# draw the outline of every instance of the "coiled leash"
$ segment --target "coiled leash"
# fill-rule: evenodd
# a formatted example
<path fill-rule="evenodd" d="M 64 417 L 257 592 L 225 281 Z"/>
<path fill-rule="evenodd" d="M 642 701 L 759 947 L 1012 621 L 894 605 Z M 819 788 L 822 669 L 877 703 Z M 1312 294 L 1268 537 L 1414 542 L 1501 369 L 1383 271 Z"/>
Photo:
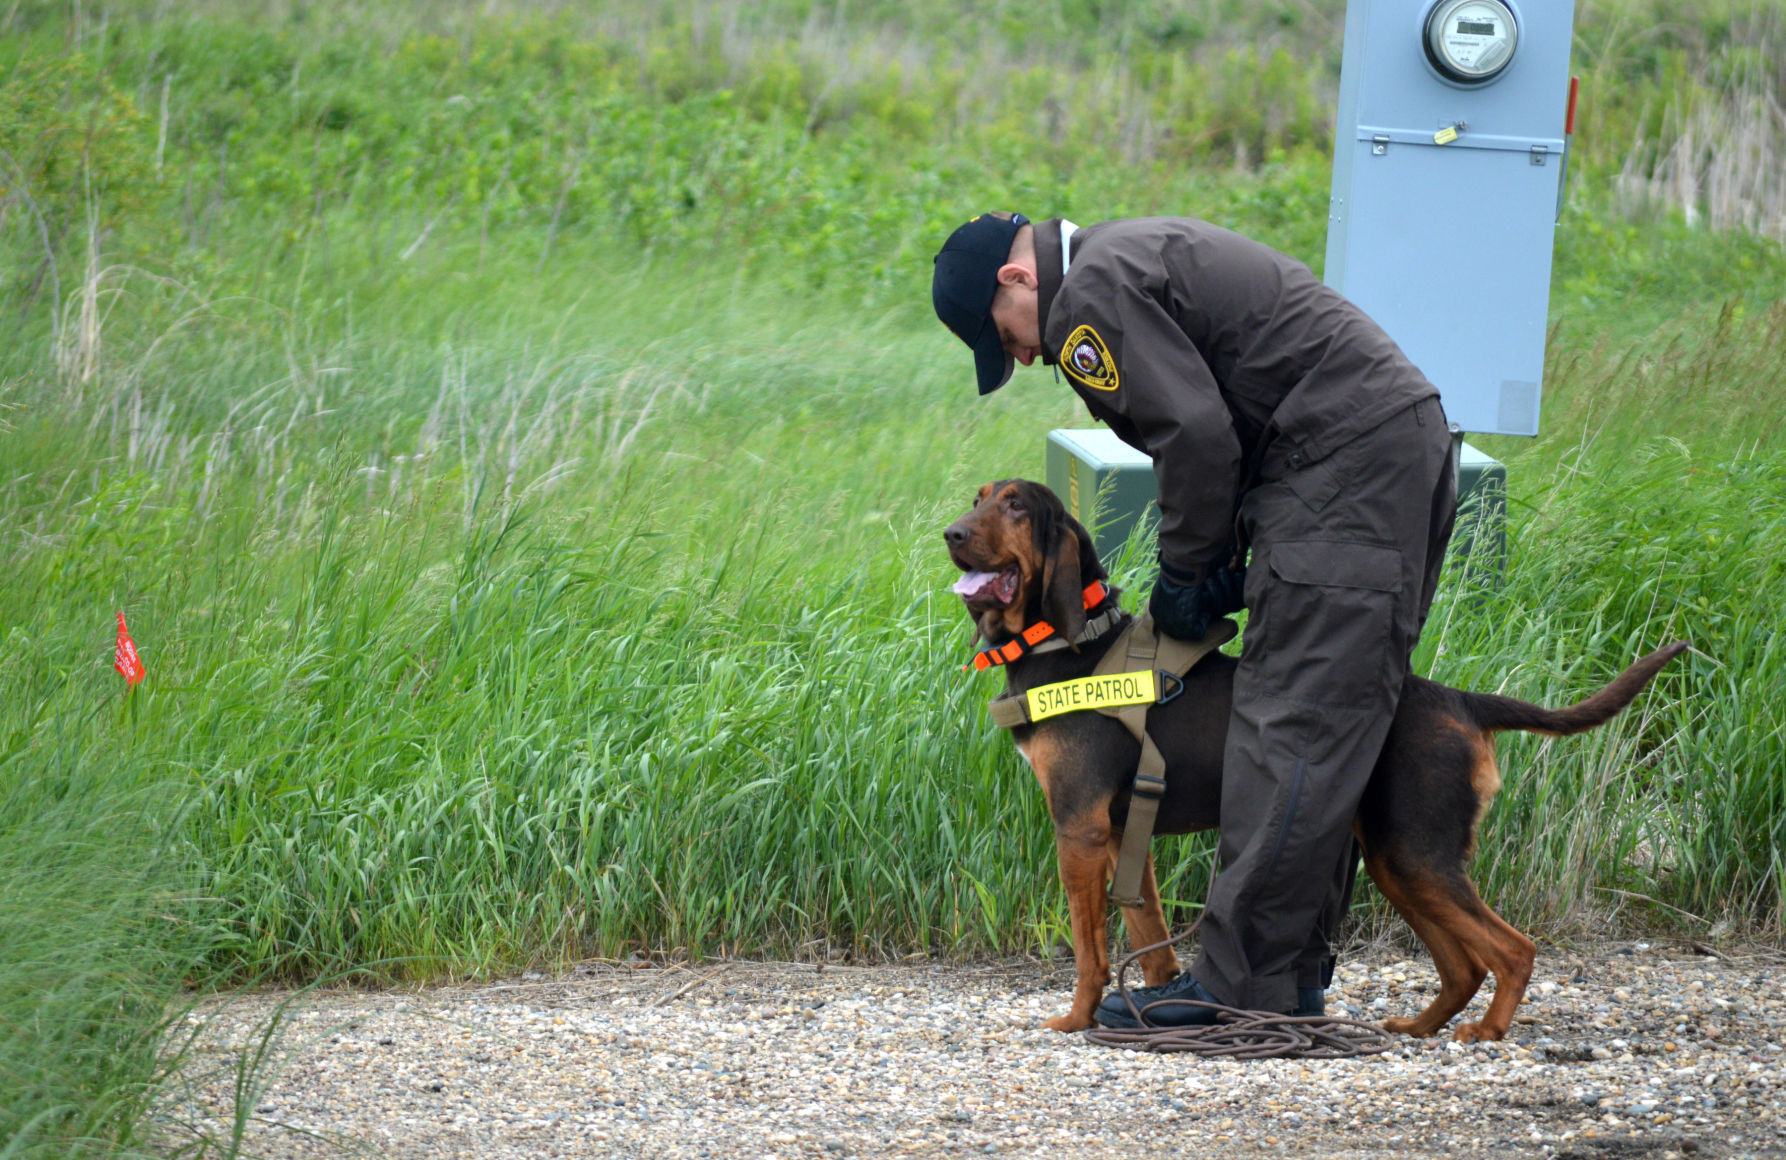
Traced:
<path fill-rule="evenodd" d="M 1127 968 L 1145 953 L 1175 945 L 1195 932 L 1202 919 L 1182 933 L 1131 952 L 1119 963 L 1116 982 L 1126 1004 L 1141 1026 L 1137 1028 L 1089 1028 L 1082 1033 L 1087 1041 L 1104 1046 L 1151 1053 L 1189 1053 L 1202 1057 L 1247 1060 L 1279 1058 L 1316 1059 L 1359 1058 L 1392 1050 L 1398 1038 L 1369 1023 L 1326 1016 L 1298 1016 L 1242 1009 L 1196 1000 L 1166 999 L 1138 1007 L 1125 982 Z M 1169 1027 L 1152 1024 L 1147 1013 L 1172 1006 L 1206 1007 L 1218 1013 L 1215 1024 Z"/>

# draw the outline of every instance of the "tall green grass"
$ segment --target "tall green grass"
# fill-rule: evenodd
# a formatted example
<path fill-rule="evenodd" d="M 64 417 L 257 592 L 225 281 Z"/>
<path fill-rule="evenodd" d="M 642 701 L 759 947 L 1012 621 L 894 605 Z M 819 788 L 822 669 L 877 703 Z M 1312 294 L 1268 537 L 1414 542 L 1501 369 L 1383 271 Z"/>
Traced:
<path fill-rule="evenodd" d="M 17 741 L 34 746 L 120 692 L 102 661 L 111 604 L 127 606 L 152 673 L 110 755 L 127 777 L 174 776 L 191 808 L 190 834 L 228 931 L 216 965 L 246 974 L 271 965 L 291 975 L 407 955 L 420 973 L 633 948 L 790 952 L 817 939 L 858 954 L 1045 947 L 1060 918 L 1047 823 L 1027 775 L 977 707 L 996 682 L 956 673 L 969 641 L 937 534 L 982 477 L 1039 473 L 1037 429 L 1072 417 L 1063 392 L 1035 373 L 979 405 L 929 334 L 863 331 L 872 360 L 827 346 L 835 326 L 765 310 L 755 349 L 693 334 L 629 361 L 553 350 L 417 357 L 371 344 L 342 353 L 356 369 L 319 402 L 271 392 L 245 400 L 233 427 L 186 451 L 145 439 L 135 466 L 59 467 L 70 445 L 111 442 L 47 420 L 21 422 L 10 447 L 31 478 L 12 489 L 11 524 L 32 529 L 8 615 L 41 665 L 86 650 L 93 667 L 52 684 L 41 666 L 6 673 L 38 706 Z M 1777 449 L 1602 440 L 1579 443 L 1547 469 L 1538 448 L 1516 469 L 1508 584 L 1490 597 L 1454 585 L 1435 611 L 1423 661 L 1438 678 L 1557 703 L 1591 690 L 1641 650 L 1686 635 L 1702 654 L 1666 673 L 1642 712 L 1595 740 L 1506 744 L 1509 796 L 1490 824 L 1490 892 L 1521 922 L 1580 921 L 1613 886 L 1750 925 L 1777 922 L 1778 659 L 1770 649 L 1785 491 Z M 429 382 L 427 390 L 356 400 L 356 382 Z M 222 345 L 221 367 L 253 365 L 253 352 Z M 609 309 L 653 311 L 649 295 Z M 1199 897 L 1198 868 L 1176 896 Z"/>
<path fill-rule="evenodd" d="M 951 48 L 965 16 L 930 2 L 836 10 L 811 4 L 565 7 L 545 17 L 443 4 L 404 14 L 342 6 L 13 6 L 0 33 L 0 633 L 0 1156 L 177 1147 L 155 1101 L 181 988 L 354 971 L 425 978 L 623 953 L 896 956 L 1050 952 L 1067 934 L 1047 820 L 1031 776 L 979 708 L 998 682 L 957 672 L 970 644 L 938 533 L 986 477 L 1041 474 L 1042 432 L 1085 416 L 1043 371 L 975 400 L 960 346 L 933 322 L 923 292 L 933 245 L 963 215 L 995 204 L 1078 217 L 1194 211 L 1320 263 L 1334 59 L 1313 49 L 1339 6 L 1129 4 L 1117 18 L 1071 3 L 985 10 L 1002 46 L 981 58 Z M 1779 394 L 1786 261 L 1763 225 L 1634 197 L 1628 177 L 1674 180 L 1625 138 L 1778 83 L 1736 61 L 1758 24 L 1732 4 L 1675 34 L 1629 35 L 1650 10 L 1635 0 L 1583 4 L 1576 55 L 1593 73 L 1582 163 L 1559 237 L 1543 439 L 1483 441 L 1511 464 L 1510 572 L 1494 592 L 1447 584 L 1417 662 L 1437 679 L 1559 703 L 1591 691 L 1640 652 L 1680 635 L 1696 643 L 1624 717 L 1587 739 L 1503 742 L 1506 789 L 1486 825 L 1477 873 L 1495 906 L 1535 930 L 1670 927 L 1778 938 L 1783 915 L 1783 660 L 1773 638 L 1786 528 Z M 1187 918 L 1208 877 L 1208 841 L 1162 842 L 1165 891 Z M 109 664 L 114 610 L 126 610 L 151 675 L 129 699 Z M 1151 574 L 1145 543 L 1117 562 L 1133 601 Z"/>
<path fill-rule="evenodd" d="M 199 919 L 194 875 L 166 831 L 179 828 L 181 806 L 172 795 L 151 793 L 87 748 L 113 729 L 87 721 L 63 721 L 57 727 L 78 734 L 41 763 L 12 746 L 0 765 L 0 1155 L 78 1157 L 149 1153 L 155 1143 L 152 1116 L 158 1086 L 183 1058 L 180 989 L 188 973 L 199 969 L 210 947 L 210 923 Z M 98 710 L 114 718 L 115 706 Z"/>
<path fill-rule="evenodd" d="M 1485 825 L 1478 871 L 1496 905 L 1532 921 L 1590 922 L 1618 910 L 1633 891 L 1651 901 L 1637 907 L 1639 920 L 1678 922 L 1662 908 L 1672 906 L 1705 919 L 1702 930 L 1751 926 L 1759 915 L 1776 934 L 1786 900 L 1779 853 L 1786 848 L 1786 718 L 1781 709 L 1786 680 L 1773 624 L 1786 571 L 1778 552 L 1786 532 L 1786 458 L 1778 450 L 1697 452 L 1676 439 L 1581 444 L 1547 477 L 1527 481 L 1511 518 L 1514 561 L 1506 587 L 1488 596 L 1455 589 L 1435 613 L 1422 647 L 1436 677 L 1461 686 L 1510 692 L 1543 702 L 1561 703 L 1598 683 L 1631 658 L 1674 638 L 1690 639 L 1696 650 L 1664 671 L 1627 714 L 1588 737 L 1548 740 L 1515 734 L 1499 743 L 1505 786 Z"/>

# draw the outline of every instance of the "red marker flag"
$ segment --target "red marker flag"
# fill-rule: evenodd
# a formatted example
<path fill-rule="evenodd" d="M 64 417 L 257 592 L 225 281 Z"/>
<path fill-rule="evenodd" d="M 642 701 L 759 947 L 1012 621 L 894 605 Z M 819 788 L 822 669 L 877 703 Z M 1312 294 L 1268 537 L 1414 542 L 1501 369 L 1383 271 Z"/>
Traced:
<path fill-rule="evenodd" d="M 115 655 L 114 667 L 126 679 L 128 688 L 132 688 L 144 678 L 146 671 L 139 657 L 134 643 L 127 630 L 124 615 L 121 611 L 117 613 L 118 623 L 118 631 Z"/>

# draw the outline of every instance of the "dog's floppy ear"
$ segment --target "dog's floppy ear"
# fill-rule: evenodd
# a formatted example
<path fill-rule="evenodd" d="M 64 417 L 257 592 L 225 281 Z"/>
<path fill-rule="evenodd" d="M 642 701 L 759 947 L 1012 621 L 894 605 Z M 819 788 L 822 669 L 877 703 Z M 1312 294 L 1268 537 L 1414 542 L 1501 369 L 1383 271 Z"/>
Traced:
<path fill-rule="evenodd" d="M 1028 499 L 1036 548 L 1042 560 L 1041 599 L 1044 617 L 1069 644 L 1084 630 L 1086 621 L 1082 589 L 1093 579 L 1102 577 L 1086 571 L 1086 561 L 1095 572 L 1101 572 L 1089 537 L 1078 523 L 1069 516 L 1053 492 L 1039 485 L 1030 485 Z"/>

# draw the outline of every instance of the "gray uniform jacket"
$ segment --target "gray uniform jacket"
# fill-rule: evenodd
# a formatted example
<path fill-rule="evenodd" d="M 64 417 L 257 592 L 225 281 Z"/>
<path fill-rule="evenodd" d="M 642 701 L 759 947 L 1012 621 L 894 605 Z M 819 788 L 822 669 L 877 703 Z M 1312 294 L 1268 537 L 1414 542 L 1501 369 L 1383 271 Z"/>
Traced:
<path fill-rule="evenodd" d="M 1240 489 L 1255 477 L 1272 481 L 1311 463 L 1437 390 L 1362 310 L 1317 280 L 1305 264 L 1231 231 L 1189 217 L 1110 220 L 1070 235 L 1070 265 L 1063 276 L 1060 219 L 1038 223 L 1035 231 L 1043 360 L 1059 366 L 1094 416 L 1154 461 L 1161 512 L 1160 551 L 1168 566 L 1199 577 L 1231 538 Z"/>

